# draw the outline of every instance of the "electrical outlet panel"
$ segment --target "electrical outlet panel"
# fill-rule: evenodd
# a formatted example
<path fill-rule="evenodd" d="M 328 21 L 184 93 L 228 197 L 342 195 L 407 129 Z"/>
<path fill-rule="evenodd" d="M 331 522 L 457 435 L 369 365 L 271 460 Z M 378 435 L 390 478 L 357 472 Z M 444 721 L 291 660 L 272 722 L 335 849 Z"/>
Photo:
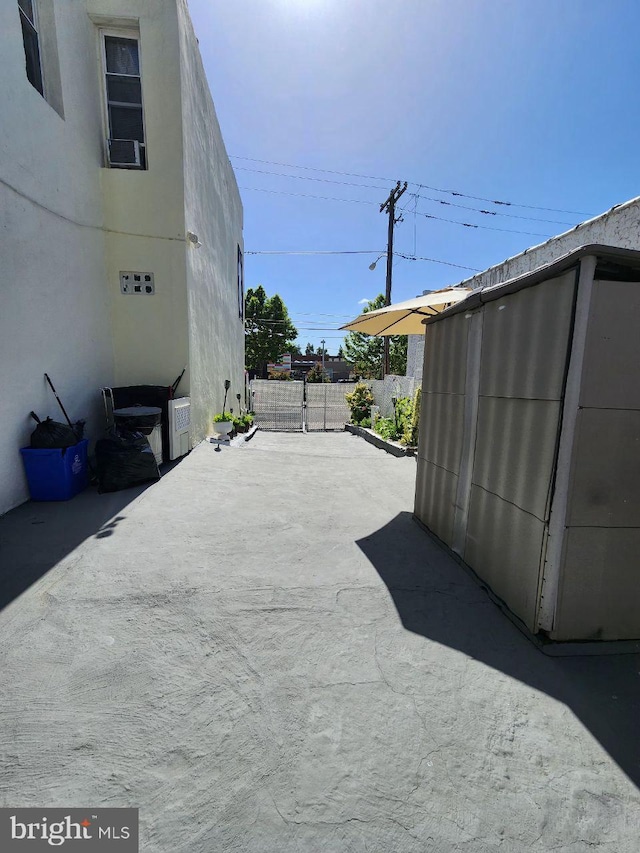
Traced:
<path fill-rule="evenodd" d="M 150 272 L 120 271 L 120 289 L 122 294 L 129 295 L 151 295 L 155 294 L 154 274 Z"/>

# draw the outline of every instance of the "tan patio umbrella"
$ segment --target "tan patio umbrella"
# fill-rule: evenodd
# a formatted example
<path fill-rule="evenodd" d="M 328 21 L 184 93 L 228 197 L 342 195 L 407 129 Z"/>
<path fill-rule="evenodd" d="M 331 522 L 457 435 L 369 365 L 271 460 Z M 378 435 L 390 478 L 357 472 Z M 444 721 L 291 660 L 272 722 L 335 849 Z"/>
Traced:
<path fill-rule="evenodd" d="M 414 334 L 425 334 L 425 327 L 422 321 L 427 317 L 432 316 L 444 310 L 451 305 L 464 299 L 472 290 L 465 288 L 446 288 L 438 291 L 434 291 L 416 298 L 365 313 L 340 328 L 344 330 L 364 333 L 369 335 L 380 336 Z"/>

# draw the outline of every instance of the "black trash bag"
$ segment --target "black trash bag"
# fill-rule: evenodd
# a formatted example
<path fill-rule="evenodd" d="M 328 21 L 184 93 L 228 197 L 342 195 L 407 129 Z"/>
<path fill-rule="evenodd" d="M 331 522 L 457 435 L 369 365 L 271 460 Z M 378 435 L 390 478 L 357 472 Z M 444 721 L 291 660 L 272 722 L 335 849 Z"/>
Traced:
<path fill-rule="evenodd" d="M 99 493 L 114 492 L 147 482 L 160 479 L 160 474 L 154 454 L 146 436 L 142 434 L 128 431 L 112 430 L 107 437 L 96 442 L 95 451 Z"/>
<path fill-rule="evenodd" d="M 49 417 L 44 421 L 39 422 L 31 435 L 30 442 L 31 447 L 41 449 L 66 448 L 75 445 L 80 440 L 75 430 L 67 424 L 56 422 Z"/>

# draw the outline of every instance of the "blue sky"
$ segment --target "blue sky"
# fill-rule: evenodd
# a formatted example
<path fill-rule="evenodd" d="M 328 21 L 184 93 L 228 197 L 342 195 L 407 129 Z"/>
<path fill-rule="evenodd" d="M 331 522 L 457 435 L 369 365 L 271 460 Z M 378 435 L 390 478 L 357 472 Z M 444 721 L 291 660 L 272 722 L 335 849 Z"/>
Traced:
<path fill-rule="evenodd" d="M 326 341 L 330 353 L 338 349 L 343 334 L 335 328 L 361 311 L 360 301 L 384 292 L 385 260 L 372 272 L 367 268 L 377 255 L 249 255 L 249 251 L 385 251 L 387 221 L 378 208 L 398 179 L 412 182 L 400 203 L 407 208 L 395 234 L 397 252 L 483 269 L 639 194 L 640 130 L 640 4 L 635 0 L 241 0 L 188 0 L 222 131 L 241 189 L 245 215 L 245 285 L 281 294 L 299 331 L 299 343 Z M 463 280 L 471 271 L 436 263 L 395 259 L 392 302 Z M 437 188 L 531 207 L 505 206 L 439 192 Z M 423 196 L 507 215 L 488 215 L 431 201 Z M 477 229 L 429 218 L 421 213 L 485 227 Z M 341 201 L 309 198 L 303 195 L 330 197 Z"/>

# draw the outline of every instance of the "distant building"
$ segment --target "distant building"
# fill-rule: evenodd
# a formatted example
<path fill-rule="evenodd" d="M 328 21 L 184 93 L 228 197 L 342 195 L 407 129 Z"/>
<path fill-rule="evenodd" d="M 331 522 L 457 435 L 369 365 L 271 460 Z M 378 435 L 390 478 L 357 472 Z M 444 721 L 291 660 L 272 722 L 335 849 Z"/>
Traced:
<path fill-rule="evenodd" d="M 99 387 L 142 384 L 170 385 L 187 365 L 178 393 L 191 396 L 192 439 L 204 438 L 214 413 L 221 408 L 224 379 L 231 379 L 232 393 L 243 392 L 244 374 L 242 203 L 217 120 L 185 0 L 4 0 L 0 3 L 2 147 L 0 151 L 0 239 L 2 304 L 0 330 L 2 414 L 0 436 L 0 512 L 6 511 L 29 497 L 18 450 L 29 442 L 30 412 L 62 418 L 42 375 L 50 373 L 72 418 L 87 418 L 87 436 L 98 438 L 104 425 Z"/>
<path fill-rule="evenodd" d="M 324 358 L 324 364 L 325 370 L 332 382 L 347 381 L 353 377 L 353 364 L 337 356 L 333 356 L 326 354 Z M 302 379 L 317 363 L 322 363 L 323 358 L 321 354 L 313 354 L 305 355 L 297 355 L 292 357 L 291 368 L 293 377 Z"/>

